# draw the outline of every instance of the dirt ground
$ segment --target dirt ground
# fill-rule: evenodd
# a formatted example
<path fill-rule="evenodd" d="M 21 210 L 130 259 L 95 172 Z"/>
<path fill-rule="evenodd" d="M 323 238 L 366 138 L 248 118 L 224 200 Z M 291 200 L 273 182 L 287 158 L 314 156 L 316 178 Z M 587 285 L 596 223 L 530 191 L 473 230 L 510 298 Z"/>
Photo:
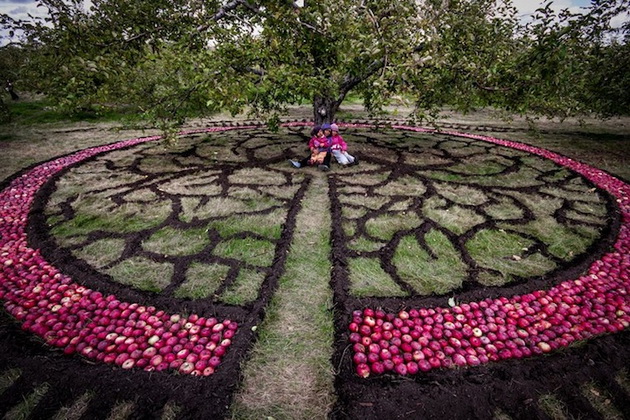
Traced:
<path fill-rule="evenodd" d="M 337 419 L 425 418 L 429 419 L 492 418 L 537 419 L 554 418 L 538 404 L 541 396 L 552 394 L 563 403 L 570 417 L 596 419 L 613 418 L 593 405 L 585 396 L 584 389 L 594 384 L 606 393 L 608 400 L 617 410 L 616 418 L 630 418 L 630 389 L 618 376 L 630 367 L 630 331 L 620 333 L 591 340 L 547 356 L 490 364 L 472 369 L 440 370 L 413 377 L 400 378 L 387 376 L 363 379 L 356 376 L 350 363 L 340 364 L 335 386 L 338 399 L 333 411 L 325 416 Z M 72 406 L 86 392 L 96 393 L 88 407 L 80 411 L 82 418 L 106 418 L 113 407 L 124 397 L 135 403 L 127 418 L 222 418 L 228 416 L 232 395 L 239 382 L 238 376 L 222 374 L 206 380 L 184 376 L 168 376 L 139 371 L 132 376 L 128 372 L 53 352 L 19 328 L 4 311 L 0 315 L 0 373 L 19 368 L 22 373 L 18 380 L 4 389 L 0 387 L 0 413 L 9 413 L 39 386 L 47 383 L 49 390 L 30 413 L 30 418 L 50 418 L 62 407 Z M 625 179 L 630 179 L 630 118 L 605 121 L 537 121 L 535 131 L 523 118 L 507 122 L 488 112 L 479 112 L 464 116 L 447 113 L 437 122 L 440 127 L 516 140 L 553 150 L 603 169 Z M 1 127 L 12 139 L 0 143 L 0 188 L 4 188 L 14 173 L 42 161 L 89 147 L 131 138 L 156 134 L 157 130 L 125 130 L 112 124 L 76 124 L 71 126 Z M 238 365 L 249 348 L 244 344 L 234 347 L 242 354 L 225 361 L 225 372 L 239 371 Z M 349 357 L 344 352 L 343 334 L 337 334 L 335 361 Z M 212 120 L 200 120 L 189 123 L 186 128 L 199 128 L 221 121 L 224 115 Z M 300 120 L 309 117 L 310 109 L 293 109 L 287 118 Z M 361 118 L 361 109 L 351 107 L 343 111 Z M 346 317 L 336 319 L 336 330 L 345 328 Z M 395 113 L 385 120 L 392 122 L 405 120 Z M 172 403 L 181 408 L 174 416 L 169 411 Z M 290 237 L 294 221 L 289 221 L 286 238 Z M 366 298 L 362 303 L 368 307 L 372 302 Z M 35 243 L 46 239 L 34 237 Z"/>

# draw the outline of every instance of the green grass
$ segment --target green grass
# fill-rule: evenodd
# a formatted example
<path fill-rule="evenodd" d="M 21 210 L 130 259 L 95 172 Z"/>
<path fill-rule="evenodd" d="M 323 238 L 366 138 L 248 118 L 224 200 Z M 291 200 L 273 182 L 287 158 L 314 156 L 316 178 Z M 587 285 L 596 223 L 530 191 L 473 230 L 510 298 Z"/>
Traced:
<path fill-rule="evenodd" d="M 598 229 L 582 226 L 572 228 L 560 224 L 551 219 L 544 219 L 546 220 L 534 221 L 522 226 L 512 226 L 513 229 L 521 232 L 530 234 L 540 239 L 548 245 L 549 252 L 555 256 L 564 260 L 568 261 L 572 260 L 575 256 L 586 251 L 587 247 L 600 235 Z"/>
<path fill-rule="evenodd" d="M 53 420 L 78 420 L 82 418 L 89 405 L 90 401 L 94 398 L 94 392 L 86 392 L 75 400 L 72 405 L 67 407 L 63 407 L 57 412 L 53 418 Z"/>
<path fill-rule="evenodd" d="M 285 177 L 280 173 L 258 168 L 249 168 L 247 169 L 243 169 L 236 171 L 231 175 L 229 177 L 229 181 L 234 184 L 244 183 L 249 184 L 265 185 L 270 186 L 275 186 L 284 184 L 286 181 Z"/>
<path fill-rule="evenodd" d="M 20 99 L 22 100 L 9 102 L 8 104 L 11 116 L 11 123 L 15 123 L 23 125 L 28 125 L 58 123 L 66 122 L 67 123 L 86 121 L 95 122 L 114 121 L 128 124 L 142 121 L 142 115 L 139 111 L 129 108 L 119 108 L 99 106 L 84 110 L 71 113 L 66 112 L 55 106 L 52 102 L 45 100 L 36 100 Z"/>
<path fill-rule="evenodd" d="M 0 143 L 4 143 L 9 142 L 15 139 L 17 137 L 11 134 L 0 133 Z"/>
<path fill-rule="evenodd" d="M 79 208 L 76 215 L 72 218 L 55 226 L 51 233 L 56 236 L 63 237 L 70 237 L 78 235 L 85 235 L 97 230 L 126 233 L 135 232 L 151 228 L 163 222 L 170 211 L 170 206 L 165 202 L 152 203 L 150 212 L 143 212 L 137 205 L 129 204 L 113 207 L 107 205 L 107 202 L 103 201 L 92 206 L 88 205 Z"/>
<path fill-rule="evenodd" d="M 592 215 L 597 217 L 599 220 L 607 214 L 607 208 L 599 203 L 585 202 L 581 202 L 577 201 L 579 202 L 574 202 L 573 207 L 575 210 L 584 213 L 588 213 Z"/>
<path fill-rule="evenodd" d="M 517 219 L 524 217 L 523 210 L 518 207 L 509 200 L 503 197 L 499 198 L 499 203 L 490 205 L 485 208 L 486 213 L 491 217 L 498 220 Z"/>
<path fill-rule="evenodd" d="M 630 393 L 630 376 L 629 369 L 624 369 L 619 372 L 619 373 L 616 378 L 615 378 L 618 384 L 628 393 Z"/>
<path fill-rule="evenodd" d="M 612 402 L 611 396 L 608 391 L 592 382 L 581 385 L 581 390 L 582 394 L 588 401 L 602 416 L 604 418 L 608 420 L 623 420 L 624 418 L 623 414 L 616 408 Z"/>
<path fill-rule="evenodd" d="M 342 204 L 346 204 L 360 206 L 373 210 L 379 209 L 390 200 L 386 197 L 377 196 L 375 197 L 367 197 L 363 194 L 342 194 L 339 198 Z"/>
<path fill-rule="evenodd" d="M 484 222 L 486 219 L 482 216 L 469 209 L 459 206 L 453 205 L 446 209 L 440 208 L 435 208 L 441 206 L 439 200 L 427 200 L 423 212 L 426 217 L 433 220 L 442 226 L 454 233 L 459 235 L 465 233 L 473 227 Z"/>
<path fill-rule="evenodd" d="M 494 412 L 492 418 L 494 420 L 512 420 L 512 418 L 500 409 L 497 408 Z"/>
<path fill-rule="evenodd" d="M 369 219 L 366 223 L 366 229 L 367 233 L 377 238 L 385 240 L 390 240 L 398 231 L 411 229 L 417 227 L 420 223 L 419 217 L 415 214 L 404 214 L 400 214 L 377 216 L 379 217 Z"/>
<path fill-rule="evenodd" d="M 257 329 L 259 336 L 249 360 L 245 362 L 243 370 L 243 383 L 234 398 L 231 418 L 240 420 L 251 419 L 303 419 L 324 418 L 334 403 L 333 370 L 330 364 L 333 339 L 332 292 L 329 287 L 330 275 L 330 245 L 329 238 L 330 214 L 328 210 L 327 186 L 323 177 L 317 177 L 302 203 L 303 208 L 298 216 L 295 234 L 288 257 L 286 270 L 268 308 L 265 320 Z"/>
<path fill-rule="evenodd" d="M 258 214 L 234 216 L 221 220 L 210 222 L 208 227 L 217 230 L 222 238 L 228 238 L 243 231 L 249 231 L 270 239 L 279 239 L 282 231 L 282 223 L 286 217 L 286 211 L 282 210 L 277 210 L 268 214 Z"/>
<path fill-rule="evenodd" d="M 342 210 L 342 214 L 344 218 L 351 219 L 357 219 L 363 216 L 367 213 L 368 209 L 364 208 L 358 208 L 347 206 L 343 206 Z"/>
<path fill-rule="evenodd" d="M 169 401 L 163 408 L 160 416 L 160 420 L 173 420 L 177 419 L 178 416 L 182 409 L 183 408 L 175 403 L 176 402 Z"/>
<path fill-rule="evenodd" d="M 7 389 L 21 376 L 21 371 L 18 369 L 9 369 L 4 371 L 0 375 L 0 395 Z"/>
<path fill-rule="evenodd" d="M 172 265 L 166 263 L 162 264 L 140 257 L 136 257 L 123 261 L 105 272 L 112 276 L 114 281 L 140 290 L 152 292 L 160 292 L 170 284 L 173 273 L 173 269 Z"/>
<path fill-rule="evenodd" d="M 399 178 L 377 189 L 376 193 L 384 195 L 398 195 L 414 197 L 419 196 L 425 193 L 427 187 L 422 182 L 415 178 L 406 176 L 406 177 Z"/>
<path fill-rule="evenodd" d="M 419 171 L 419 173 L 432 179 L 444 181 L 460 181 L 464 179 L 463 175 L 439 171 Z"/>
<path fill-rule="evenodd" d="M 84 260 L 94 267 L 98 269 L 102 268 L 120 257 L 124 249 L 125 243 L 123 239 L 103 239 L 89 244 L 84 247 L 72 252 L 76 257 Z"/>
<path fill-rule="evenodd" d="M 539 397 L 538 402 L 539 407 L 553 420 L 569 420 L 573 418 L 569 414 L 566 405 L 553 394 L 546 394 Z"/>
<path fill-rule="evenodd" d="M 242 239 L 232 239 L 221 242 L 214 250 L 214 254 L 220 257 L 237 259 L 243 261 L 248 264 L 265 267 L 270 266 L 274 256 L 275 247 L 273 243 L 261 240 L 248 238 Z"/>
<path fill-rule="evenodd" d="M 387 243 L 383 242 L 377 242 L 369 240 L 362 236 L 360 236 L 348 242 L 348 247 L 353 250 L 361 252 L 364 251 L 368 252 L 371 251 L 375 251 L 383 247 Z"/>
<path fill-rule="evenodd" d="M 476 260 L 480 266 L 501 272 L 505 278 L 507 283 L 511 281 L 513 276 L 528 277 L 541 275 L 555 268 L 555 264 L 539 253 L 535 253 L 524 257 L 524 252 L 532 245 L 532 241 L 517 234 L 499 230 L 482 230 L 466 243 L 466 247 L 472 258 Z"/>
<path fill-rule="evenodd" d="M 409 284 L 419 295 L 443 294 L 461 287 L 466 274 L 465 267 L 458 253 L 448 238 L 442 233 L 436 230 L 432 230 L 425 235 L 426 243 L 435 255 L 436 259 L 432 258 L 419 244 L 414 236 L 407 236 L 402 239 L 396 250 L 393 261 L 402 280 Z"/>
<path fill-rule="evenodd" d="M 358 184 L 360 186 L 370 186 L 378 184 L 387 179 L 389 172 L 378 172 L 380 173 L 370 174 L 372 173 L 362 174 L 359 178 L 353 174 L 348 176 L 354 184 Z M 366 169 L 367 165 L 361 163 L 361 169 Z"/>
<path fill-rule="evenodd" d="M 565 169 L 560 169 L 555 162 L 537 156 L 531 155 L 521 156 L 520 160 L 523 164 L 540 171 L 556 171 L 555 176 L 557 176 L 557 179 L 563 179 L 569 175 L 569 171 Z"/>
<path fill-rule="evenodd" d="M 506 159 L 502 159 L 499 157 L 490 155 L 480 157 L 474 157 L 467 159 L 465 163 L 455 165 L 449 168 L 451 170 L 458 173 L 469 175 L 482 175 L 482 176 L 499 174 L 508 167 L 509 163 Z"/>
<path fill-rule="evenodd" d="M 129 418 L 133 411 L 135 407 L 135 403 L 128 401 L 123 401 L 113 406 L 106 420 L 125 420 Z"/>
<path fill-rule="evenodd" d="M 210 297 L 221 285 L 224 281 L 229 270 L 228 266 L 213 264 L 205 264 L 195 263 L 191 265 L 186 274 L 186 281 L 175 291 L 174 296 L 180 298 L 200 299 Z"/>
<path fill-rule="evenodd" d="M 188 222 L 196 218 L 201 219 L 209 217 L 218 217 L 231 215 L 237 213 L 255 212 L 265 210 L 280 205 L 279 201 L 271 197 L 265 196 L 249 197 L 241 199 L 236 199 L 227 197 L 214 197 L 209 199 L 208 202 L 200 206 L 200 199 L 186 197 L 182 199 L 183 212 L 180 216 L 181 220 Z"/>
<path fill-rule="evenodd" d="M 407 296 L 408 294 L 401 289 L 381 267 L 378 260 L 370 258 L 356 258 L 350 260 L 348 264 L 351 287 L 351 293 L 357 297 L 370 297 Z"/>
<path fill-rule="evenodd" d="M 506 223 L 498 225 L 502 228 L 515 230 L 535 237 L 547 244 L 551 253 L 556 256 L 568 261 L 572 259 L 578 254 L 583 253 L 586 249 L 599 235 L 599 229 L 586 226 L 573 226 L 558 223 L 553 215 L 562 205 L 562 196 L 559 192 L 553 196 L 559 198 L 552 198 L 537 194 L 510 193 L 533 211 L 536 219 L 526 224 L 514 224 Z M 597 195 L 597 200 L 589 199 L 579 208 L 584 209 L 589 208 L 594 215 L 591 220 L 599 220 L 598 224 L 605 224 L 605 219 L 598 215 L 606 215 L 606 207 Z M 579 215 L 579 219 L 586 219 Z"/>
<path fill-rule="evenodd" d="M 225 290 L 219 299 L 225 303 L 236 305 L 244 305 L 252 302 L 257 299 L 260 288 L 265 278 L 265 275 L 256 271 L 244 269 L 240 271 L 238 276 L 232 285 Z"/>
<path fill-rule="evenodd" d="M 433 185 L 438 189 L 440 196 L 444 197 L 456 203 L 464 205 L 472 205 L 476 206 L 484 204 L 488 201 L 488 196 L 482 191 L 480 189 L 464 185 L 456 185 L 437 182 Z"/>
<path fill-rule="evenodd" d="M 144 249 L 158 254 L 180 256 L 196 254 L 203 250 L 210 242 L 208 235 L 207 230 L 202 228 L 192 229 L 194 228 L 184 229 L 175 229 L 171 227 L 165 227 L 154 234 L 141 244 Z"/>

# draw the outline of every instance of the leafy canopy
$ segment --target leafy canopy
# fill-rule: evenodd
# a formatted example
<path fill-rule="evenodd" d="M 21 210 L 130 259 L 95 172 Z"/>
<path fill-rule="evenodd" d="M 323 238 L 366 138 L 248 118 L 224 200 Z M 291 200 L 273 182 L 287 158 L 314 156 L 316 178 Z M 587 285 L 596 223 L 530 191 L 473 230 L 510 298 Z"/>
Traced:
<path fill-rule="evenodd" d="M 423 117 L 445 105 L 464 111 L 481 106 L 492 106 L 518 113 L 533 113 L 563 117 L 590 112 L 606 116 L 630 113 L 630 78 L 627 71 L 630 26 L 612 29 L 611 20 L 627 14 L 629 6 L 624 0 L 595 1 L 583 13 L 555 12 L 551 2 L 537 11 L 532 22 L 522 24 L 510 0 L 404 0 L 393 2 L 382 0 L 308 0 L 302 5 L 290 1 L 244 0 L 223 1 L 179 0 L 158 0 L 147 2 L 120 0 L 92 0 L 88 9 L 82 0 L 39 0 L 39 4 L 49 10 L 48 19 L 23 22 L 2 15 L 1 24 L 18 35 L 0 50 L 0 59 L 7 63 L 1 77 L 14 81 L 20 89 L 43 92 L 66 110 L 91 109 L 105 104 L 132 106 L 169 125 L 180 123 L 186 118 L 227 110 L 234 114 L 246 111 L 273 121 L 286 105 L 312 102 L 315 121 L 332 120 L 342 101 L 351 92 L 363 98 L 365 106 L 375 114 L 393 99 L 407 100 L 416 105 L 416 116 Z"/>

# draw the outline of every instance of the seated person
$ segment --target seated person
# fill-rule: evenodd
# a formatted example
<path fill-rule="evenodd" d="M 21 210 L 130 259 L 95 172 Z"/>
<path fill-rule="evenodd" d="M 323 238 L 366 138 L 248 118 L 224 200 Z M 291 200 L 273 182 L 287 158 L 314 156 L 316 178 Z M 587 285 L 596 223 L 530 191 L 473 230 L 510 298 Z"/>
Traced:
<path fill-rule="evenodd" d="M 325 130 L 330 130 L 330 124 L 325 124 L 321 126 L 315 126 L 311 132 L 312 136 L 309 142 L 310 155 L 300 161 L 288 160 L 294 168 L 301 168 L 307 166 L 316 166 L 323 171 L 328 171 L 330 168 L 331 155 L 330 150 L 332 143 L 332 137 L 326 137 L 324 133 Z"/>

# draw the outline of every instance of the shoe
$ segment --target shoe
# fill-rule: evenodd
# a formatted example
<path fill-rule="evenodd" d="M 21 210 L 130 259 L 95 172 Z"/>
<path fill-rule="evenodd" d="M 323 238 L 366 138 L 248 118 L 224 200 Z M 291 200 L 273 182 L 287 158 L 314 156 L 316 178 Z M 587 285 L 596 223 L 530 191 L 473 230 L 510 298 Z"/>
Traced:
<path fill-rule="evenodd" d="M 289 160 L 290 164 L 295 168 L 301 168 L 301 164 L 300 163 L 293 160 Z"/>
<path fill-rule="evenodd" d="M 352 165 L 359 165 L 359 159 L 356 157 L 355 156 L 354 163 L 353 161 Z"/>
<path fill-rule="evenodd" d="M 322 171 L 326 172 L 330 170 L 330 168 L 326 165 L 322 165 L 324 164 L 318 166 L 318 168 Z"/>

